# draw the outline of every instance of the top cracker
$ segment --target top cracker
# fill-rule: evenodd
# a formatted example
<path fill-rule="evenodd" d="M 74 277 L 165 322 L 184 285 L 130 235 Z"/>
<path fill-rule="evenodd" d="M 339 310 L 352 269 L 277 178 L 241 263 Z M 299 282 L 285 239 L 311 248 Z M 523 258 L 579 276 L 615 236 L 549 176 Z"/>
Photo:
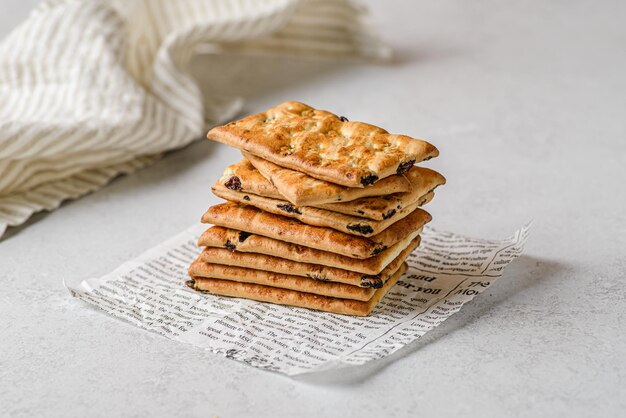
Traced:
<path fill-rule="evenodd" d="M 438 150 L 428 142 L 402 135 L 390 134 L 381 128 L 361 122 L 350 122 L 327 111 L 319 110 L 298 102 L 285 102 L 262 113 L 250 116 L 210 130 L 207 137 L 258 156 L 279 165 L 303 172 L 315 178 L 350 187 L 362 187 L 370 185 L 383 178 L 396 174 L 404 174 L 415 163 L 438 156 Z"/>

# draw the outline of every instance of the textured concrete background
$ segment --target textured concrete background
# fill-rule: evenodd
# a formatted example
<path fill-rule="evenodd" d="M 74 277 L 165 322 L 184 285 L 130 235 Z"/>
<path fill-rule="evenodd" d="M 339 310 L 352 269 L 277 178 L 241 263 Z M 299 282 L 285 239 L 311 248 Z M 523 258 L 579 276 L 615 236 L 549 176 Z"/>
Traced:
<path fill-rule="evenodd" d="M 195 68 L 208 81 L 213 71 L 231 71 L 234 86 L 207 86 L 207 90 L 246 96 L 246 112 L 257 111 L 291 98 L 398 131 L 427 138 L 439 147 L 442 155 L 431 164 L 450 180 L 430 206 L 436 227 L 481 237 L 502 238 L 530 219 L 535 221 L 526 255 L 512 264 L 500 281 L 439 328 L 396 355 L 365 368 L 292 379 L 262 371 L 166 339 L 101 314 L 70 298 L 61 279 L 101 275 L 195 222 L 208 205 L 217 201 L 208 188 L 224 166 L 238 158 L 236 151 L 203 141 L 168 156 L 161 162 L 130 177 L 120 178 L 103 190 L 33 220 L 27 227 L 14 230 L 0 244 L 0 416 L 86 416 L 313 417 L 416 416 L 456 417 L 545 416 L 624 416 L 626 412 L 625 254 L 626 246 L 626 78 L 625 29 L 626 3 L 621 1 L 520 2 L 370 1 L 379 30 L 397 52 L 396 62 L 387 65 L 353 64 L 286 59 L 200 58 Z M 33 1 L 1 0 L 0 31 L 5 34 L 28 13 Z"/>

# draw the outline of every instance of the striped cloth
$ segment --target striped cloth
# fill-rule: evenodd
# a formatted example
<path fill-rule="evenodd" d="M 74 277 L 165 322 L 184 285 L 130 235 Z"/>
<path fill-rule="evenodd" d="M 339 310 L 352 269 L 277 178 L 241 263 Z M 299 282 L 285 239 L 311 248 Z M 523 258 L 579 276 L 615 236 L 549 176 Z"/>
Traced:
<path fill-rule="evenodd" d="M 384 58 L 389 52 L 370 31 L 364 10 L 347 0 L 49 0 L 41 5 L 0 44 L 0 237 L 8 226 L 23 224 L 34 212 L 57 208 L 63 200 L 78 197 L 101 187 L 117 175 L 132 172 L 153 162 L 165 151 L 181 147 L 204 135 L 208 127 L 234 116 L 241 109 L 241 100 L 235 98 L 203 97 L 199 87 L 188 71 L 189 62 L 199 46 L 210 44 L 231 51 L 278 52 L 285 51 L 313 54 L 355 55 Z"/>

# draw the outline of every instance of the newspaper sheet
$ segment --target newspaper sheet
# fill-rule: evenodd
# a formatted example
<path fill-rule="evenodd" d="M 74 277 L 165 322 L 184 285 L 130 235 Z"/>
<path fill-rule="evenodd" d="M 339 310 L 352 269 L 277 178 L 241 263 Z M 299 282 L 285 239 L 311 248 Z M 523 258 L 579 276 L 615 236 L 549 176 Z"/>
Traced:
<path fill-rule="evenodd" d="M 197 238 L 208 226 L 198 224 L 126 263 L 105 276 L 66 284 L 72 295 L 99 308 L 109 314 L 171 339 L 191 344 L 259 368 L 293 375 L 359 365 L 387 356 L 415 340 L 444 321 L 501 277 L 506 266 L 522 253 L 529 231 L 529 226 L 521 228 L 509 239 L 497 241 L 471 238 L 430 228 L 423 229 L 421 246 L 407 260 L 410 267 L 369 317 L 353 317 L 195 292 L 184 285 L 188 266 L 198 256 Z"/>

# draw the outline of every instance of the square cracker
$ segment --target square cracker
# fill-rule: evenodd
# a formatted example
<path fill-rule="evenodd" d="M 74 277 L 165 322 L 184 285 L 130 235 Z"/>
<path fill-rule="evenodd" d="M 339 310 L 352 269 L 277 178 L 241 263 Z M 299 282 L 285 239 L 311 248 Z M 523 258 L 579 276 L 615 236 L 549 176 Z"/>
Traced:
<path fill-rule="evenodd" d="M 412 232 L 405 238 L 387 249 L 372 257 L 365 259 L 357 259 L 334 253 L 303 246 L 259 235 L 218 226 L 214 226 L 207 229 L 199 239 L 198 245 L 219 248 L 225 248 L 231 251 L 264 254 L 298 262 L 329 266 L 345 270 L 349 270 L 371 276 L 376 276 L 388 265 L 399 256 L 406 247 L 410 245 L 412 241 L 418 238 L 421 228 Z"/>
<path fill-rule="evenodd" d="M 422 227 L 432 219 L 431 215 L 419 208 L 414 211 L 406 217 L 393 224 L 379 234 L 369 237 L 364 237 L 348 234 L 328 228 L 307 225 L 297 220 L 262 211 L 250 205 L 242 205 L 229 202 L 210 207 L 202 217 L 202 222 L 253 233 L 309 247 L 357 258 L 367 258 L 375 255 L 401 240 L 413 231 Z"/>
<path fill-rule="evenodd" d="M 279 199 L 284 199 L 284 197 L 272 182 L 264 177 L 246 158 L 242 158 L 236 163 L 232 164 L 224 169 L 222 175 L 217 181 L 222 184 L 227 188 L 231 190 L 238 191 Z"/>
<path fill-rule="evenodd" d="M 392 216 L 382 220 L 377 220 L 335 212 L 325 209 L 306 206 L 296 206 L 287 201 L 257 195 L 229 189 L 218 180 L 212 187 L 213 193 L 217 196 L 229 201 L 252 206 L 271 213 L 297 219 L 306 224 L 311 225 L 330 228 L 350 234 L 362 236 L 371 236 L 381 232 L 395 222 L 407 216 L 418 207 L 430 201 L 434 196 L 433 192 L 428 193 L 407 206 L 392 212 Z"/>
<path fill-rule="evenodd" d="M 209 263 L 198 258 L 191 265 L 188 272 L 192 278 L 207 278 L 227 280 L 238 282 L 256 284 L 332 297 L 365 301 L 370 299 L 375 292 L 375 288 L 365 288 L 342 283 L 318 280 L 301 276 L 285 274 L 262 270 L 228 265 Z"/>
<path fill-rule="evenodd" d="M 323 296 L 291 290 L 256 284 L 238 282 L 227 280 L 194 277 L 185 284 L 195 290 L 222 296 L 245 298 L 258 301 L 306 308 L 339 314 L 362 316 L 368 316 L 380 301 L 395 284 L 409 267 L 404 263 L 393 276 L 382 288 L 376 290 L 371 298 L 366 301 L 361 301 Z"/>
<path fill-rule="evenodd" d="M 435 190 L 439 186 L 445 184 L 446 180 L 442 175 L 433 170 L 424 167 L 414 166 L 404 175 L 411 184 L 411 190 L 407 192 L 390 194 L 385 196 L 371 197 L 365 197 L 349 202 L 344 202 L 321 204 L 314 205 L 315 207 L 341 213 L 348 215 L 358 216 L 376 220 L 384 220 L 392 218 L 400 211 L 417 201 L 424 196 Z"/>
<path fill-rule="evenodd" d="M 408 206 L 412 205 L 422 197 L 439 186 L 445 183 L 445 178 L 435 171 L 424 167 L 413 166 L 405 175 L 410 183 L 410 191 L 374 197 L 365 197 L 346 202 L 300 205 L 287 201 L 272 182 L 264 177 L 246 158 L 226 168 L 221 176 L 212 187 L 215 194 L 228 200 L 234 200 L 238 202 L 254 204 L 250 196 L 246 197 L 247 193 L 273 199 L 281 200 L 280 207 L 285 209 L 293 207 L 293 213 L 302 212 L 301 207 L 308 206 L 357 217 L 362 217 L 380 221 L 390 219 Z M 284 210 L 280 212 L 273 211 L 273 213 L 283 214 Z M 254 205 L 266 210 L 265 206 Z M 241 191 L 241 195 L 233 194 Z M 367 189 L 352 189 L 354 190 L 368 190 Z M 306 224 L 307 220 L 302 219 Z M 425 204 L 425 200 L 420 205 Z"/>
<path fill-rule="evenodd" d="M 393 274 L 419 244 L 420 240 L 419 235 L 394 259 L 379 273 L 374 275 L 317 264 L 298 262 L 279 257 L 264 254 L 234 251 L 224 248 L 208 247 L 203 250 L 197 260 L 201 262 L 278 273 L 293 276 L 301 276 L 326 282 L 333 282 L 366 288 L 380 288 Z M 191 274 L 203 276 L 202 274 L 192 272 Z M 207 276 L 217 278 L 227 278 L 229 277 Z M 269 283 L 270 286 L 285 287 Z M 296 288 L 295 290 L 305 290 Z M 348 296 L 340 296 L 348 298 Z M 261 284 L 265 283 L 255 282 Z M 312 291 L 307 292 L 316 293 Z"/>
<path fill-rule="evenodd" d="M 411 184 L 404 175 L 394 175 L 381 180 L 370 186 L 363 188 L 346 187 L 314 178 L 304 173 L 280 166 L 251 154 L 244 152 L 243 154 L 258 171 L 277 188 L 281 195 L 292 203 L 298 205 L 314 206 L 318 204 L 350 201 L 369 196 L 380 196 L 400 192 L 406 192 L 410 190 Z"/>
<path fill-rule="evenodd" d="M 402 135 L 390 134 L 383 129 L 366 123 L 344 121 L 330 112 L 319 110 L 298 102 L 286 102 L 266 111 L 210 130 L 207 137 L 253 154 L 282 166 L 306 173 L 315 178 L 350 187 L 362 187 L 374 184 L 377 180 L 396 174 L 404 174 L 414 163 L 438 156 L 438 151 L 434 146 L 425 141 Z"/>

